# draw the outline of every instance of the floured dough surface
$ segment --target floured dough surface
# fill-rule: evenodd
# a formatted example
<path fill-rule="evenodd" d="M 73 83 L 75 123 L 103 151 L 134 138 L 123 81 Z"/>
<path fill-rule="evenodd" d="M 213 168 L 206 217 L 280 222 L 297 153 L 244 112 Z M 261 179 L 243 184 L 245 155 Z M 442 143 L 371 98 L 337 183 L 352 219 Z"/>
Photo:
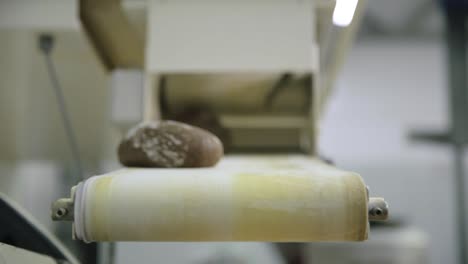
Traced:
<path fill-rule="evenodd" d="M 223 147 L 221 141 L 215 136 L 209 132 L 199 128 L 175 121 L 156 121 L 150 122 L 142 123 L 131 129 L 119 145 L 118 152 L 119 160 L 124 166 L 135 167 L 205 167 L 215 165 L 223 155 Z"/>

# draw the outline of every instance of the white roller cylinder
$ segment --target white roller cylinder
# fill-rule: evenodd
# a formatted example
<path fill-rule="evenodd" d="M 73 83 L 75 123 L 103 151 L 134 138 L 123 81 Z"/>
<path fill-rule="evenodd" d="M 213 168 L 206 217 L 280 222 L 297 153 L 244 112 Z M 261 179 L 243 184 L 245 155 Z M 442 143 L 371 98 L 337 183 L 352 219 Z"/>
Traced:
<path fill-rule="evenodd" d="M 367 194 L 366 188 L 360 176 L 350 172 L 342 171 L 313 159 L 298 157 L 285 159 L 270 157 L 266 159 L 256 158 L 249 158 L 248 162 L 234 158 L 226 159 L 214 169 L 123 169 L 109 174 L 93 177 L 79 184 L 76 189 L 74 220 L 76 237 L 85 241 L 294 241 L 357 241 L 366 239 L 368 227 Z"/>

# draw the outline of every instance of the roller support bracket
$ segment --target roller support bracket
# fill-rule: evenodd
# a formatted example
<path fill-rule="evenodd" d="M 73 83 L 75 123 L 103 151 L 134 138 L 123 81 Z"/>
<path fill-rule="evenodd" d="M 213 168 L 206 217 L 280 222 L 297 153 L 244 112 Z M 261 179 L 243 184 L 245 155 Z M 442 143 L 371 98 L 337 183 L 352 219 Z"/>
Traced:
<path fill-rule="evenodd" d="M 369 197 L 368 208 L 368 213 L 369 221 L 383 221 L 388 219 L 389 212 L 388 207 L 388 205 L 384 199 L 379 197 L 371 197 L 370 199 Z"/>
<path fill-rule="evenodd" d="M 75 191 L 76 187 L 73 187 L 71 191 L 71 198 L 61 198 L 52 203 L 51 210 L 51 217 L 53 221 L 74 221 L 74 209 Z"/>

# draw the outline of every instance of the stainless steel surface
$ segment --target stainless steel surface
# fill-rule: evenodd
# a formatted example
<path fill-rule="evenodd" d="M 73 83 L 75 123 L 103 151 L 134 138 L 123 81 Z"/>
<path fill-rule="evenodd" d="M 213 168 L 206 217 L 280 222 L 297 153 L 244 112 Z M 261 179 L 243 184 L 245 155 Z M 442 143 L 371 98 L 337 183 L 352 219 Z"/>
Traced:
<path fill-rule="evenodd" d="M 76 264 L 78 261 L 64 245 L 32 216 L 25 209 L 5 195 L 0 192 L 0 225 L 3 229 L 0 229 L 0 240 L 9 244 L 9 247 L 0 243 L 0 263 L 40 263 L 39 260 L 22 261 L 21 257 L 25 257 L 25 253 L 32 252 L 58 260 Z M 25 251 L 21 253 L 20 249 Z M 17 254 L 14 253 L 15 249 Z"/>
<path fill-rule="evenodd" d="M 15 263 L 18 264 L 34 263 L 39 264 L 56 264 L 57 261 L 50 257 L 45 255 L 39 254 L 34 252 L 11 246 L 6 244 L 0 243 L 0 263 L 5 264 Z M 68 261 L 63 263 L 69 263 Z"/>

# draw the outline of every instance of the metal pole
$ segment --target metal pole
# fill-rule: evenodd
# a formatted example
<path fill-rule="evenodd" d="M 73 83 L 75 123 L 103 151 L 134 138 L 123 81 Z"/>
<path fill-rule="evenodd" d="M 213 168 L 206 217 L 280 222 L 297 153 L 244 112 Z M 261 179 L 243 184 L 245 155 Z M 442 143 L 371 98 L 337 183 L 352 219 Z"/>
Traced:
<path fill-rule="evenodd" d="M 455 192 L 456 204 L 457 206 L 455 212 L 457 219 L 457 224 L 458 230 L 457 234 L 458 238 L 458 247 L 459 263 L 466 264 L 467 262 L 466 243 L 467 245 L 466 221 L 465 198 L 464 192 L 464 188 L 465 184 L 464 177 L 465 173 L 463 160 L 464 154 L 464 149 L 462 145 L 457 145 L 457 144 L 453 146 L 454 163 L 455 185 Z"/>
<path fill-rule="evenodd" d="M 447 45 L 450 95 L 451 119 L 451 139 L 453 144 L 455 187 L 455 201 L 457 206 L 455 211 L 458 230 L 458 246 L 459 262 L 464 264 L 468 262 L 466 248 L 467 243 L 466 220 L 465 193 L 464 166 L 463 158 L 464 156 L 464 144 L 468 129 L 467 130 L 468 123 L 466 119 L 468 96 L 466 77 L 467 68 L 466 61 L 466 37 L 465 14 L 455 11 L 447 11 Z"/>
<path fill-rule="evenodd" d="M 56 69 L 51 57 L 51 53 L 54 47 L 54 36 L 46 34 L 42 34 L 39 38 L 39 48 L 43 53 L 46 63 L 48 73 L 51 81 L 51 85 L 56 98 L 57 103 L 64 128 L 68 144 L 70 149 L 71 155 L 76 167 L 75 182 L 79 182 L 85 178 L 83 171 L 82 163 L 80 157 L 78 145 L 76 137 L 66 103 L 62 88 L 57 75 Z"/>

